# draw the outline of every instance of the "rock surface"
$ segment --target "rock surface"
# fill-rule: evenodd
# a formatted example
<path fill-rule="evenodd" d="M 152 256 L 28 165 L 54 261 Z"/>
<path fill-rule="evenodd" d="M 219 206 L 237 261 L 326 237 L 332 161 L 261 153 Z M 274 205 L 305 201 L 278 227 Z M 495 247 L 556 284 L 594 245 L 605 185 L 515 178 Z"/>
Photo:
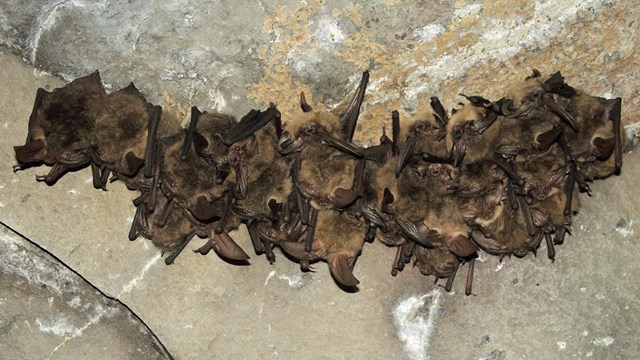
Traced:
<path fill-rule="evenodd" d="M 0 277 L 2 281 L 0 303 L 0 352 L 6 358 L 44 359 L 53 358 L 83 358 L 105 359 L 110 358 L 133 359 L 169 359 L 170 355 L 144 323 L 120 302 L 110 299 L 56 259 L 5 226 L 0 225 Z"/>

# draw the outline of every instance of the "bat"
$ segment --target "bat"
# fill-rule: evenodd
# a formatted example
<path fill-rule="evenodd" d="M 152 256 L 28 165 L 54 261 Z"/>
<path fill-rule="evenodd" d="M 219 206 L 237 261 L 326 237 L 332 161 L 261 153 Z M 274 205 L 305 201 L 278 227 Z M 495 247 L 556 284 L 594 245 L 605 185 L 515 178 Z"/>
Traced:
<path fill-rule="evenodd" d="M 204 255 L 212 250 L 231 263 L 247 263 L 249 256 L 228 234 L 243 222 L 248 228 L 254 251 L 275 262 L 273 247 L 279 246 L 287 256 L 299 262 L 302 270 L 310 270 L 313 262 L 325 261 L 337 285 L 350 292 L 360 284 L 353 270 L 365 244 L 377 239 L 395 250 L 390 272 L 394 277 L 411 262 L 423 274 L 446 279 L 445 291 L 451 291 L 460 266 L 467 264 L 466 295 L 472 294 L 475 260 L 481 251 L 492 255 L 524 257 L 539 250 L 544 240 L 548 259 L 554 261 L 557 248 L 571 232 L 572 218 L 578 208 L 578 192 L 590 193 L 589 182 L 620 173 L 622 165 L 621 98 L 606 99 L 589 95 L 568 85 L 559 71 L 547 76 L 534 69 L 532 75 L 505 87 L 502 97 L 494 101 L 479 95 L 460 94 L 467 102 L 448 113 L 438 97 L 430 97 L 431 112 L 401 119 L 398 111 L 391 113 L 391 139 L 384 128 L 379 144 L 368 148 L 353 141 L 370 75 L 365 70 L 352 98 L 332 112 L 314 110 L 303 92 L 299 95 L 300 112 L 284 117 L 273 103 L 265 110 L 251 110 L 238 121 L 227 115 L 204 112 L 193 106 L 188 128 L 182 129 L 173 114 L 148 102 L 133 84 L 106 95 L 98 71 L 51 92 L 38 88 L 24 145 L 14 147 L 17 162 L 14 171 L 44 164 L 52 167 L 47 175 L 35 177 L 51 186 L 68 171 L 91 165 L 94 188 L 106 190 L 108 181 L 122 181 L 129 189 L 141 193 L 133 202 L 136 209 L 128 239 L 146 237 L 167 254 L 164 262 L 171 265 L 195 237 L 207 240 L 195 251 Z"/>
<path fill-rule="evenodd" d="M 459 199 L 455 195 L 457 175 L 454 156 L 447 146 L 446 136 L 451 120 L 456 121 L 456 116 L 460 116 L 459 111 L 450 119 L 439 100 L 435 97 L 430 100 L 434 114 L 413 122 L 410 128 L 395 164 L 395 177 L 385 176 L 386 180 L 382 193 L 383 210 L 392 221 L 391 241 L 385 241 L 394 245 L 399 245 L 392 267 L 392 275 L 396 275 L 413 256 L 415 265 L 425 274 L 432 274 L 439 278 L 447 278 L 446 290 L 450 291 L 457 270 L 461 262 L 473 262 L 478 248 L 469 238 L 470 230 L 465 221 Z M 472 272 L 469 272 L 466 293 L 471 294 Z M 386 190 L 388 199 L 383 196 Z"/>
<path fill-rule="evenodd" d="M 322 258 L 328 262 L 330 271 L 337 283 L 348 288 L 355 287 L 359 282 L 354 276 L 352 270 L 369 231 L 366 219 L 362 218 L 362 202 L 358 201 L 365 194 L 365 149 L 353 144 L 352 139 L 364 98 L 369 76 L 369 72 L 364 72 L 356 92 L 344 111 L 339 117 L 331 113 L 316 111 L 308 104 L 304 95 L 300 95 L 301 114 L 287 124 L 279 145 L 280 153 L 291 159 L 291 176 L 295 191 L 294 195 L 300 223 L 306 226 L 304 233 L 297 239 L 290 235 L 278 244 L 287 253 L 300 261 L 303 268 L 308 268 L 308 263 Z"/>
<path fill-rule="evenodd" d="M 92 74 L 75 80 L 66 86 L 49 92 L 41 88 L 37 90 L 34 107 L 30 116 L 28 126 L 28 134 L 24 145 L 14 147 L 18 164 L 14 167 L 14 171 L 20 170 L 43 163 L 53 167 L 47 175 L 37 176 L 36 180 L 52 185 L 69 170 L 82 168 L 90 164 L 89 148 L 94 142 L 94 128 L 97 114 L 104 100 L 105 94 L 98 71 Z"/>

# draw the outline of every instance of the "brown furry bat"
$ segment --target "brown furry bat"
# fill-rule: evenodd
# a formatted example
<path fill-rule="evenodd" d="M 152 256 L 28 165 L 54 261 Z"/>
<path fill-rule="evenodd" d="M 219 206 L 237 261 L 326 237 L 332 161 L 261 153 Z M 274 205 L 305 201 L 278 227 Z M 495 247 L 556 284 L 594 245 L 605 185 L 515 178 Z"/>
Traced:
<path fill-rule="evenodd" d="M 311 262 L 325 260 L 335 281 L 348 290 L 360 284 L 352 271 L 365 243 L 377 238 L 396 249 L 391 272 L 394 276 L 411 262 L 424 274 L 447 279 L 445 290 L 450 291 L 460 265 L 468 263 L 465 294 L 472 294 L 473 273 L 478 250 L 499 256 L 536 254 L 544 239 L 549 260 L 555 259 L 555 246 L 563 243 L 578 205 L 578 191 L 589 192 L 589 181 L 619 173 L 622 165 L 621 100 L 593 97 L 569 86 L 559 72 L 546 77 L 535 70 L 531 76 L 506 88 L 504 96 L 497 101 L 461 94 L 468 102 L 449 114 L 436 96 L 431 98 L 432 113 L 401 122 L 397 111 L 392 113 L 392 140 L 384 132 L 379 145 L 367 148 L 352 142 L 370 73 L 364 72 L 354 97 L 336 112 L 315 111 L 302 93 L 300 99 L 301 112 L 284 121 L 274 104 L 264 111 L 252 110 L 237 123 L 232 117 L 202 112 L 193 106 L 189 129 L 180 129 L 175 118 L 145 100 L 133 84 L 106 96 L 98 72 L 50 92 L 38 89 L 25 144 L 14 148 L 19 170 L 44 163 L 53 167 L 48 175 L 36 178 L 51 185 L 67 171 L 91 164 L 95 188 L 105 189 L 110 174 L 141 194 L 134 202 L 136 212 L 128 238 L 146 237 L 169 254 L 164 261 L 170 265 L 195 236 L 208 239 L 197 251 L 204 255 L 212 249 L 231 262 L 246 263 L 249 256 L 228 234 L 242 222 L 247 225 L 256 254 L 265 253 L 270 262 L 276 261 L 272 248 L 278 246 L 307 270 Z"/>

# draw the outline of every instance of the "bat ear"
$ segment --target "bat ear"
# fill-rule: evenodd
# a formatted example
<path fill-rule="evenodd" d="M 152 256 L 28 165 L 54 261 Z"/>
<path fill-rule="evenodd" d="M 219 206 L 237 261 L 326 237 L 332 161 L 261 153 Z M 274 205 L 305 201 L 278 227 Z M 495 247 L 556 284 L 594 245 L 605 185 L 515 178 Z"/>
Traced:
<path fill-rule="evenodd" d="M 206 157 L 206 150 L 209 146 L 209 141 L 202 135 L 199 132 L 195 131 L 193 133 L 193 139 L 192 139 L 194 147 L 195 150 L 197 155 L 201 157 Z"/>
<path fill-rule="evenodd" d="M 354 287 L 359 284 L 359 280 L 357 280 L 353 274 L 351 267 L 351 263 L 347 254 L 341 253 L 337 253 L 339 254 L 330 255 L 328 261 L 329 269 L 332 275 L 337 282 L 342 285 L 349 287 Z"/>
<path fill-rule="evenodd" d="M 526 81 L 530 79 L 532 79 L 536 78 L 541 77 L 541 73 L 537 69 L 533 68 L 535 69 L 532 69 L 532 74 L 526 77 L 525 80 Z"/>
<path fill-rule="evenodd" d="M 251 259 L 238 244 L 233 241 L 233 240 L 226 231 L 221 232 L 223 233 L 213 235 L 214 248 L 217 253 L 228 259 L 233 260 L 241 261 Z"/>
<path fill-rule="evenodd" d="M 391 204 L 395 202 L 395 199 L 393 194 L 389 189 L 388 187 L 385 187 L 384 191 L 383 198 L 385 204 Z"/>
<path fill-rule="evenodd" d="M 147 103 L 147 101 L 145 98 L 136 87 L 133 82 L 130 82 L 126 88 L 122 89 L 123 93 L 136 97 L 140 99 L 145 103 Z"/>
<path fill-rule="evenodd" d="M 104 95 L 104 90 L 99 72 L 97 70 L 89 75 L 74 80 L 67 86 L 73 87 L 77 86 L 88 92 L 96 91 Z"/>
<path fill-rule="evenodd" d="M 542 150 L 547 150 L 553 143 L 557 141 L 558 137 L 562 132 L 562 127 L 555 127 L 550 130 L 539 134 L 536 137 L 536 141 L 539 145 Z"/>
<path fill-rule="evenodd" d="M 446 241 L 450 251 L 456 255 L 462 257 L 466 257 L 471 255 L 477 251 L 478 247 L 465 236 L 460 234 L 452 237 L 447 237 Z"/>
<path fill-rule="evenodd" d="M 134 151 L 129 151 L 125 156 L 125 169 L 124 174 L 127 176 L 132 176 L 136 174 L 144 164 L 144 160 L 140 158 L 137 157 L 133 152 Z"/>
<path fill-rule="evenodd" d="M 39 139 L 27 142 L 24 146 L 14 146 L 14 150 L 19 163 L 30 163 L 44 160 L 46 153 L 46 145 L 44 139 Z"/>
<path fill-rule="evenodd" d="M 332 194 L 331 199 L 332 204 L 339 208 L 343 208 L 351 204 L 357 199 L 360 194 L 360 192 L 350 189 L 346 189 L 341 187 L 337 187 L 333 192 L 333 196 Z"/>
<path fill-rule="evenodd" d="M 201 195 L 196 200 L 196 206 L 189 210 L 195 218 L 199 220 L 208 222 L 216 219 L 220 219 L 218 212 L 207 200 L 205 196 Z"/>
<path fill-rule="evenodd" d="M 610 157 L 614 150 L 615 146 L 615 138 L 604 139 L 598 136 L 592 139 L 592 144 L 596 151 L 596 156 L 600 159 L 606 160 Z"/>

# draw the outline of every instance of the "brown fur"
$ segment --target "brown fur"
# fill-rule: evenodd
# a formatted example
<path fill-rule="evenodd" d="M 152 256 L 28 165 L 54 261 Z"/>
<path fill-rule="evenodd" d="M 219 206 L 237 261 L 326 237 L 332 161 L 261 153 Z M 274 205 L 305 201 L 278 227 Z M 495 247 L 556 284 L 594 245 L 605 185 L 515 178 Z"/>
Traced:
<path fill-rule="evenodd" d="M 19 165 L 17 169 L 26 167 L 30 164 L 43 162 L 54 167 L 47 176 L 36 178 L 52 184 L 68 170 L 89 165 L 90 159 L 88 148 L 94 143 L 95 135 L 94 131 L 95 117 L 103 101 L 105 95 L 98 71 L 88 76 L 77 79 L 64 87 L 56 89 L 50 93 L 43 89 L 39 89 L 32 113 L 29 122 L 29 130 L 25 144 L 14 148 Z"/>

